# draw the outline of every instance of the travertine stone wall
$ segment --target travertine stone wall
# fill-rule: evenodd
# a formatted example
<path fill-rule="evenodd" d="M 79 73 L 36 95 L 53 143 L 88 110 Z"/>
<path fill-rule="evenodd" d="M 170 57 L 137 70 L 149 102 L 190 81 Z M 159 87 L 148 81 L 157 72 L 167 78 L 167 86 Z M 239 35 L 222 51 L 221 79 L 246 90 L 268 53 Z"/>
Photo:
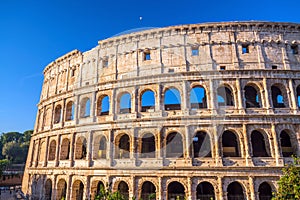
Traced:
<path fill-rule="evenodd" d="M 74 50 L 50 63 L 44 70 L 44 81 L 37 113 L 36 123 L 29 150 L 22 190 L 36 199 L 60 199 L 65 195 L 66 199 L 94 199 L 99 181 L 114 191 L 118 190 L 122 181 L 128 185 L 128 197 L 141 198 L 147 189 L 143 188 L 145 182 L 151 182 L 155 186 L 156 199 L 174 199 L 178 196 L 184 196 L 188 199 L 197 199 L 211 196 L 202 194 L 198 186 L 208 182 L 213 188 L 212 193 L 215 199 L 230 199 L 230 185 L 239 184 L 245 199 L 260 199 L 262 185 L 267 184 L 274 193 L 281 168 L 287 163 L 292 162 L 290 155 L 299 155 L 300 133 L 299 100 L 300 92 L 300 52 L 297 47 L 300 42 L 300 24 L 263 22 L 228 22 L 222 23 L 192 24 L 147 30 L 119 36 L 99 41 L 96 47 L 84 53 Z M 205 132 L 211 155 L 207 156 L 196 156 L 195 151 L 195 135 L 200 132 Z M 180 108 L 166 107 L 167 92 L 176 88 L 180 95 Z M 205 95 L 203 102 L 195 107 L 191 101 L 191 95 L 197 87 L 203 88 Z M 150 132 L 154 138 L 150 146 L 155 147 L 154 154 L 143 154 L 143 138 Z M 154 93 L 155 104 L 143 111 L 142 94 L 150 90 Z M 130 112 L 122 111 L 121 98 L 124 93 L 130 93 Z M 106 95 L 109 99 L 109 110 L 105 113 L 101 113 L 101 101 Z M 184 188 L 184 194 L 173 194 L 172 183 L 178 184 Z M 179 138 L 173 147 L 168 138 L 174 131 Z M 182 156 L 171 157 L 178 147 L 182 146 Z M 236 145 L 227 144 L 231 136 L 226 136 L 229 131 L 235 139 Z M 220 101 L 220 95 L 225 99 L 225 103 Z M 250 91 L 249 86 L 255 90 L 256 94 Z M 127 136 L 128 142 L 121 144 Z M 265 147 L 264 151 L 255 146 Z"/>

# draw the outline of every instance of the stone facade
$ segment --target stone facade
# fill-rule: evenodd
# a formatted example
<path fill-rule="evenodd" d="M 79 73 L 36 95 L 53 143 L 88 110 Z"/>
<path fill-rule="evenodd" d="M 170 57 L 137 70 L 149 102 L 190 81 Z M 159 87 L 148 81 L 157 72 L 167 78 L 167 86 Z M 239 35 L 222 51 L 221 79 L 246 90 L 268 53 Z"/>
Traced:
<path fill-rule="evenodd" d="M 96 47 L 84 53 L 75 50 L 53 61 L 44 70 L 44 81 L 37 113 L 36 123 L 29 150 L 23 182 L 23 191 L 35 199 L 93 199 L 101 185 L 114 191 L 119 190 L 124 196 L 147 199 L 154 192 L 158 200 L 175 199 L 252 199 L 270 199 L 270 194 L 275 191 L 282 167 L 292 161 L 291 155 L 299 155 L 300 133 L 300 69 L 300 54 L 298 45 L 300 41 L 300 24 L 263 22 L 227 22 L 220 23 L 195 24 L 153 29 L 118 36 L 100 41 Z"/>

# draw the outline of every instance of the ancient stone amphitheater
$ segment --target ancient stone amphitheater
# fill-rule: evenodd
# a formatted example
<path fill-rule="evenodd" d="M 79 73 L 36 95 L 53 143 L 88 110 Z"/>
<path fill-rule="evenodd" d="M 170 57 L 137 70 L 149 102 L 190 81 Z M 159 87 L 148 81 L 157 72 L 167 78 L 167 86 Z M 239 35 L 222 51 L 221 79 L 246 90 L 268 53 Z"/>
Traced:
<path fill-rule="evenodd" d="M 113 191 L 118 191 L 127 198 L 168 200 L 175 199 L 205 200 L 218 199 L 238 200 L 247 199 L 269 200 L 278 186 L 276 182 L 279 178 L 283 165 L 293 161 L 291 155 L 299 155 L 300 133 L 300 54 L 299 50 L 300 36 L 300 24 L 249 21 L 241 22 L 211 23 L 184 25 L 150 29 L 121 35 L 99 41 L 96 47 L 86 52 L 72 51 L 50 63 L 44 70 L 44 80 L 38 110 L 35 127 L 30 146 L 23 183 L 23 191 L 34 199 L 94 199 L 102 186 Z"/>

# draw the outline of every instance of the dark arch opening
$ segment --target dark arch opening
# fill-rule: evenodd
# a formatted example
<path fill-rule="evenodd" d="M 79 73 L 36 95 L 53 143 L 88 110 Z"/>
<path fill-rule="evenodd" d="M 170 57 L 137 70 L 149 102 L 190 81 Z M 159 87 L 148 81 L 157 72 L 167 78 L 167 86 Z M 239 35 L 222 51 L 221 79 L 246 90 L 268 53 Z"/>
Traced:
<path fill-rule="evenodd" d="M 236 182 L 231 182 L 233 183 L 230 183 L 227 189 L 227 199 L 230 200 L 244 200 L 247 198 L 245 198 L 242 186 L 241 187 L 240 183 Z"/>
<path fill-rule="evenodd" d="M 266 146 L 266 142 L 269 142 L 264 140 L 266 140 L 262 133 L 256 130 L 251 133 L 251 141 L 252 147 L 253 157 L 268 157 L 270 156 L 267 150 Z"/>
<path fill-rule="evenodd" d="M 45 200 L 51 200 L 52 194 L 52 181 L 49 179 L 48 178 L 45 184 Z"/>
<path fill-rule="evenodd" d="M 141 199 L 148 200 L 155 200 L 156 198 L 156 189 L 155 185 L 151 182 L 149 181 L 145 181 L 142 186 Z"/>
<path fill-rule="evenodd" d="M 193 138 L 193 144 L 194 156 L 195 158 L 200 157 L 211 157 L 211 151 L 210 138 L 208 134 L 206 132 L 202 131 L 198 131 L 194 137 Z"/>
<path fill-rule="evenodd" d="M 69 159 L 70 149 L 70 141 L 66 138 L 64 139 L 63 140 L 61 146 L 60 158 L 61 160 L 65 160 Z"/>
<path fill-rule="evenodd" d="M 49 151 L 48 155 L 48 157 L 49 155 L 48 160 L 51 161 L 55 160 L 56 150 L 56 141 L 54 140 L 53 139 L 50 143 Z"/>
<path fill-rule="evenodd" d="M 260 103 L 261 99 L 260 101 L 260 96 L 256 89 L 257 88 L 255 88 L 251 86 L 245 86 L 244 90 L 245 92 L 246 108 L 257 108 L 261 107 Z"/>
<path fill-rule="evenodd" d="M 103 182 L 101 181 L 100 180 L 97 184 L 96 196 L 104 192 L 105 192 L 105 188 Z"/>
<path fill-rule="evenodd" d="M 204 182 L 200 183 L 197 187 L 197 194 L 196 192 L 197 199 L 206 200 L 215 200 L 215 193 L 214 188 L 211 183 L 207 182 Z"/>
<path fill-rule="evenodd" d="M 192 89 L 190 93 L 190 99 L 191 109 L 207 108 L 207 102 L 206 93 L 205 89 L 201 86 L 197 86 L 193 88 Z"/>
<path fill-rule="evenodd" d="M 234 106 L 234 100 L 232 91 L 227 87 L 226 86 L 222 86 L 217 89 L 217 97 L 218 105 L 221 106 Z"/>
<path fill-rule="evenodd" d="M 185 198 L 185 190 L 184 186 L 180 183 L 176 181 L 169 183 L 168 188 L 168 200 L 175 200 L 173 199 L 180 200 L 184 200 Z"/>
<path fill-rule="evenodd" d="M 238 140 L 236 136 L 233 132 L 227 130 L 223 133 L 222 138 L 223 156 L 226 157 L 239 157 L 240 155 L 239 145 Z"/>
<path fill-rule="evenodd" d="M 294 152 L 290 136 L 289 135 L 286 131 L 282 131 L 280 135 L 280 139 L 282 154 L 283 157 L 290 157 L 296 153 Z"/>
<path fill-rule="evenodd" d="M 179 133 L 175 132 L 173 132 L 169 134 L 166 139 L 166 157 L 169 158 L 183 157 L 183 144 L 182 137 Z"/>
<path fill-rule="evenodd" d="M 118 190 L 121 195 L 126 199 L 129 199 L 129 188 L 126 182 L 122 181 L 121 181 L 118 186 Z"/>
<path fill-rule="evenodd" d="M 55 108 L 54 121 L 55 124 L 59 123 L 60 122 L 61 122 L 62 109 L 61 105 L 57 105 Z"/>
<path fill-rule="evenodd" d="M 271 86 L 271 91 L 272 97 L 273 107 L 276 108 L 284 108 L 285 106 L 284 102 L 284 98 L 281 90 L 276 86 Z"/>
<path fill-rule="evenodd" d="M 74 119 L 74 105 L 72 101 L 71 101 L 67 103 L 66 110 L 66 121 L 69 121 Z"/>
<path fill-rule="evenodd" d="M 119 155 L 118 153 L 117 158 L 129 158 L 130 156 L 130 139 L 128 135 L 127 134 L 123 134 L 125 135 L 122 135 L 119 141 L 118 148 L 119 146 Z"/>
<path fill-rule="evenodd" d="M 105 159 L 106 157 L 106 153 L 107 145 L 106 138 L 103 136 L 102 136 L 99 143 L 98 158 Z"/>
<path fill-rule="evenodd" d="M 270 185 L 266 182 L 262 182 L 264 183 L 260 184 L 258 192 L 259 192 L 259 200 L 271 200 L 272 198 L 272 189 Z"/>
<path fill-rule="evenodd" d="M 60 179 L 57 184 L 57 199 L 66 199 L 67 188 L 67 184 L 65 180 L 61 179 Z"/>
<path fill-rule="evenodd" d="M 142 93 L 141 100 L 141 112 L 145 112 L 149 110 L 150 109 L 154 109 L 155 107 L 155 95 L 153 91 L 151 90 L 146 90 L 146 91 Z"/>
<path fill-rule="evenodd" d="M 142 140 L 141 157 L 144 158 L 154 158 L 155 156 L 156 147 L 155 146 L 155 138 L 153 134 L 149 133 L 148 133 L 144 135 L 142 139 Z"/>
<path fill-rule="evenodd" d="M 85 159 L 87 154 L 87 140 L 83 137 L 79 137 L 76 142 L 75 157 L 75 159 Z"/>

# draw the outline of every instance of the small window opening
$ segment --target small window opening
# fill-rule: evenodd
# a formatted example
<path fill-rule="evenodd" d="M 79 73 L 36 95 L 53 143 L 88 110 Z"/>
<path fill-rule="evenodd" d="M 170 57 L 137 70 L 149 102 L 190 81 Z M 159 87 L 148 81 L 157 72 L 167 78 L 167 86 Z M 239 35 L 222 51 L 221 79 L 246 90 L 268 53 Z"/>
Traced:
<path fill-rule="evenodd" d="M 249 53 L 249 45 L 247 44 L 243 44 L 242 47 L 242 54 L 244 54 Z"/>
<path fill-rule="evenodd" d="M 149 51 L 145 51 L 147 52 L 144 52 L 144 60 L 146 61 L 147 60 L 151 60 L 151 56 Z"/>
<path fill-rule="evenodd" d="M 199 51 L 198 47 L 192 47 L 192 56 L 198 56 L 199 55 Z"/>
<path fill-rule="evenodd" d="M 293 45 L 291 46 L 292 52 L 295 56 L 296 53 L 297 55 L 299 51 L 298 50 L 298 45 Z"/>
<path fill-rule="evenodd" d="M 220 70 L 226 70 L 226 66 L 220 66 Z"/>
<path fill-rule="evenodd" d="M 71 77 L 74 77 L 75 75 L 76 69 L 72 69 L 71 72 Z"/>
<path fill-rule="evenodd" d="M 107 58 L 103 60 L 103 68 L 107 68 L 108 66 L 108 59 Z"/>
<path fill-rule="evenodd" d="M 272 65 L 272 69 L 277 69 L 277 66 L 276 65 Z"/>

